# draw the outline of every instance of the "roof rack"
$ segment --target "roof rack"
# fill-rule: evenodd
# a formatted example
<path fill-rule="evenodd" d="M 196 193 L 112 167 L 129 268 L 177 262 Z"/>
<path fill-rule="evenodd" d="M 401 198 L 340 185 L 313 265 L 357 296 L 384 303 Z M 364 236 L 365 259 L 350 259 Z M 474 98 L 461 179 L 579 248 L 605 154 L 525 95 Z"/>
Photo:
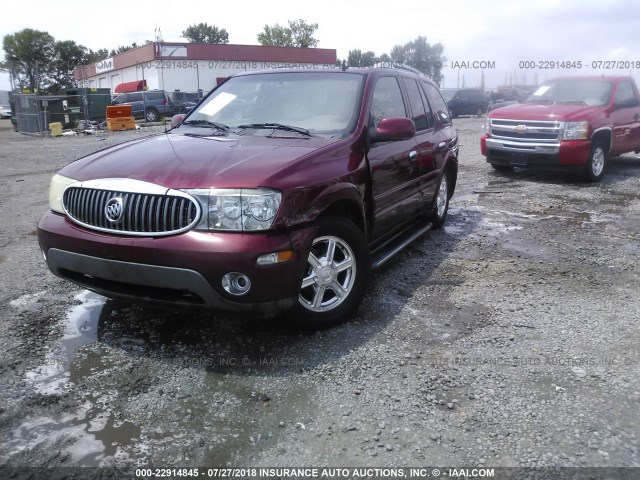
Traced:
<path fill-rule="evenodd" d="M 404 64 L 398 63 L 391 61 L 384 61 L 386 62 L 377 63 L 371 68 L 386 68 L 399 69 L 412 72 L 422 77 L 427 78 L 425 74 L 417 69 L 413 67 Z"/>

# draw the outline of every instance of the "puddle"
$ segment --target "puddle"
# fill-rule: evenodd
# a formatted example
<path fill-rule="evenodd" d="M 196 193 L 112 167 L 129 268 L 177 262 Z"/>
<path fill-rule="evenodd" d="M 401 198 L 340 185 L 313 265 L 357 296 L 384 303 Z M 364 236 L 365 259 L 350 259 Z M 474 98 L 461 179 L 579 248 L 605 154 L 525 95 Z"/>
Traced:
<path fill-rule="evenodd" d="M 83 291 L 74 297 L 81 303 L 70 308 L 67 314 L 58 324 L 63 330 L 63 337 L 50 345 L 40 366 L 26 371 L 25 378 L 34 393 L 47 396 L 60 396 L 60 402 L 72 403 L 63 407 L 65 411 L 73 410 L 72 414 L 30 417 L 14 430 L 10 439 L 3 442 L 3 448 L 9 457 L 31 450 L 59 450 L 77 466 L 99 466 L 106 462 L 130 457 L 133 441 L 140 439 L 140 428 L 128 420 L 117 419 L 109 405 L 116 399 L 117 391 L 106 388 L 94 394 L 64 398 L 64 394 L 73 393 L 72 389 L 76 382 L 104 369 L 110 352 L 102 352 L 100 346 L 80 358 L 80 350 L 85 346 L 97 341 L 98 322 L 105 301 L 104 297 L 88 291 Z M 10 303 L 14 308 L 29 310 L 45 295 L 47 291 L 21 297 Z"/>
<path fill-rule="evenodd" d="M 64 333 L 61 341 L 48 349 L 42 365 L 25 373 L 26 379 L 32 384 L 35 391 L 44 395 L 61 394 L 68 390 L 73 385 L 70 381 L 70 368 L 72 361 L 75 357 L 79 348 L 97 340 L 97 328 L 101 310 L 104 303 L 104 297 L 88 291 L 83 291 L 74 298 L 80 301 L 80 305 L 74 306 L 61 323 Z M 40 292 L 31 296 L 25 296 L 10 303 L 15 307 L 28 309 L 31 304 L 47 292 Z"/>

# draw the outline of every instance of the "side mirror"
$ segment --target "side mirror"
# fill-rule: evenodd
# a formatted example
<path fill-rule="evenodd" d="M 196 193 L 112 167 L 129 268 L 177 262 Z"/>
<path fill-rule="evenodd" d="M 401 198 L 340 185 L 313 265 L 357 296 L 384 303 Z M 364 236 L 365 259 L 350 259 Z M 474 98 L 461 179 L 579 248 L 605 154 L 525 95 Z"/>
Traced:
<path fill-rule="evenodd" d="M 171 120 L 171 128 L 174 128 L 178 126 L 183 121 L 186 116 L 185 114 L 177 114 L 173 116 Z"/>
<path fill-rule="evenodd" d="M 621 102 L 616 102 L 615 105 L 616 108 L 630 108 L 640 106 L 640 101 L 639 99 L 634 97 Z"/>
<path fill-rule="evenodd" d="M 388 117 L 381 120 L 377 127 L 370 127 L 369 134 L 371 141 L 376 142 L 381 142 L 403 140 L 409 139 L 415 136 L 416 129 L 413 120 L 408 118 L 396 117 Z"/>

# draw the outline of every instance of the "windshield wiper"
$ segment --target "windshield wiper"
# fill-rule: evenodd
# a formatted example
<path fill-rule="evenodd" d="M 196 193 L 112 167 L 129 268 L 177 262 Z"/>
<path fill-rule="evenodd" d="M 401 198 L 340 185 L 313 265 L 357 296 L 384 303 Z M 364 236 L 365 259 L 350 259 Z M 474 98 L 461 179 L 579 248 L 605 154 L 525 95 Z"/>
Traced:
<path fill-rule="evenodd" d="M 239 125 L 238 128 L 243 129 L 248 129 L 252 128 L 261 129 L 271 129 L 289 131 L 298 133 L 302 134 L 306 136 L 313 136 L 309 131 L 309 130 L 299 127 L 276 123 L 254 123 L 248 124 Z"/>
<path fill-rule="evenodd" d="M 215 128 L 221 131 L 227 132 L 229 129 L 229 127 L 225 125 L 220 123 L 207 120 L 199 119 L 201 120 L 188 120 L 181 123 L 181 125 L 190 125 L 206 127 L 210 126 Z"/>

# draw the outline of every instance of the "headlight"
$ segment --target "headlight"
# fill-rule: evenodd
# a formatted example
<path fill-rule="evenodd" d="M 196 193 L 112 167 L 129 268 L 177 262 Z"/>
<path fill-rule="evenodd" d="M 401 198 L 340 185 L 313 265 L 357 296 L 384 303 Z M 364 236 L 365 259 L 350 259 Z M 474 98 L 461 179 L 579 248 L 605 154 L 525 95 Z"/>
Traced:
<path fill-rule="evenodd" d="M 492 133 L 491 132 L 491 121 L 489 117 L 485 117 L 485 121 L 483 127 L 484 132 L 488 134 Z"/>
<path fill-rule="evenodd" d="M 565 140 L 583 140 L 588 138 L 588 122 L 585 121 L 581 122 L 569 122 L 565 123 L 563 138 Z"/>
<path fill-rule="evenodd" d="M 199 189 L 186 191 L 199 201 L 205 214 L 196 229 L 205 230 L 256 231 L 269 229 L 273 223 L 281 202 L 281 193 L 277 191 L 268 189 Z"/>
<path fill-rule="evenodd" d="M 51 179 L 49 193 L 49 205 L 51 210 L 58 213 L 65 213 L 62 204 L 62 196 L 67 186 L 77 182 L 78 181 L 59 174 L 55 174 Z"/>

